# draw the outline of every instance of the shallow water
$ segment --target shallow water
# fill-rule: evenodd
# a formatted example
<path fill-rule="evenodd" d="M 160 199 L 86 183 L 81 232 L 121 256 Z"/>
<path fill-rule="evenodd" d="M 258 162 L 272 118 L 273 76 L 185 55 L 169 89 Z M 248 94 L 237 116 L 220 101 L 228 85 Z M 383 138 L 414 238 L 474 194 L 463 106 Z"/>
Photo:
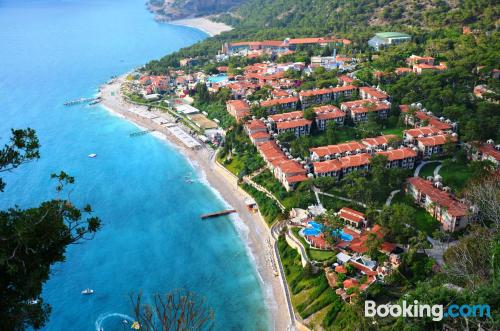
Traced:
<path fill-rule="evenodd" d="M 199 218 L 200 214 L 224 208 L 224 204 L 195 172 L 194 168 L 173 147 L 151 135 L 130 138 L 128 134 L 138 130 L 136 126 L 97 107 L 82 106 L 64 107 L 63 102 L 76 98 L 92 96 L 100 85 L 110 78 L 160 56 L 205 38 L 205 34 L 195 29 L 156 23 L 145 9 L 143 0 L 40 0 L 34 1 L 0 0 L 0 143 L 4 143 L 11 127 L 20 128 L 28 126 L 36 129 L 42 145 L 41 159 L 4 176 L 7 183 L 6 191 L 0 194 L 0 209 L 15 205 L 28 207 L 55 196 L 54 185 L 48 177 L 51 173 L 63 170 L 76 177 L 72 198 L 76 204 L 90 203 L 104 222 L 103 228 L 93 240 L 68 248 L 66 262 L 56 265 L 51 278 L 44 288 L 43 297 L 54 308 L 46 330 L 95 330 L 97 321 L 106 330 L 123 330 L 121 323 L 125 315 L 131 315 L 128 294 L 141 290 L 146 294 L 184 287 L 205 297 L 216 313 L 216 330 L 261 330 L 267 328 L 267 313 L 258 277 L 237 231 L 229 218 L 203 222 Z M 88 286 L 96 290 L 93 296 L 81 296 L 80 291 Z M 186 176 L 199 179 L 192 184 L 185 183 Z M 87 158 L 91 152 L 98 155 L 95 159 Z"/>

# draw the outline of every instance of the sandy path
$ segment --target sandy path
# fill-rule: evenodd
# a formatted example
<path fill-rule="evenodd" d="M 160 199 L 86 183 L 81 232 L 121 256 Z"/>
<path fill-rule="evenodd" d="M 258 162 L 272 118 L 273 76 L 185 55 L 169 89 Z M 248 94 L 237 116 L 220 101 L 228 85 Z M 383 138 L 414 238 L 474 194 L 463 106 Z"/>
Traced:
<path fill-rule="evenodd" d="M 272 248 L 274 241 L 267 226 L 259 213 L 250 212 L 244 202 L 250 196 L 238 187 L 236 178 L 225 169 L 216 163 L 214 157 L 214 152 L 211 148 L 205 147 L 195 151 L 187 148 L 163 127 L 148 119 L 139 116 L 129 111 L 130 108 L 141 108 L 138 106 L 129 104 L 123 100 L 120 91 L 120 86 L 125 77 L 123 76 L 110 83 L 101 87 L 102 106 L 113 113 L 121 115 L 127 119 L 143 127 L 155 130 L 160 133 L 177 149 L 193 162 L 205 175 L 209 183 L 222 197 L 229 204 L 238 212 L 238 216 L 249 229 L 248 235 L 241 234 L 242 238 L 247 244 L 259 275 L 263 283 L 263 288 L 267 306 L 269 307 L 270 329 L 280 331 L 288 329 L 292 322 L 288 310 L 284 290 L 280 276 L 276 274 L 276 257 Z"/>

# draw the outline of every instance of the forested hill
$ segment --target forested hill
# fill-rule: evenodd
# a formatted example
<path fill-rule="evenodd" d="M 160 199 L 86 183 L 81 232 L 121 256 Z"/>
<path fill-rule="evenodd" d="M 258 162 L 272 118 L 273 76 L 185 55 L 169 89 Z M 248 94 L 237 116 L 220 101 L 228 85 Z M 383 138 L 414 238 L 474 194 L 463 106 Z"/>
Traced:
<path fill-rule="evenodd" d="M 281 27 L 312 28 L 320 31 L 349 32 L 353 30 L 364 30 L 384 26 L 400 26 L 428 28 L 448 27 L 452 25 L 466 25 L 473 28 L 490 29 L 498 23 L 499 15 L 498 2 L 494 0 L 356 0 L 247 0 L 244 3 L 229 13 L 220 15 L 221 20 L 233 26 L 250 28 Z"/>

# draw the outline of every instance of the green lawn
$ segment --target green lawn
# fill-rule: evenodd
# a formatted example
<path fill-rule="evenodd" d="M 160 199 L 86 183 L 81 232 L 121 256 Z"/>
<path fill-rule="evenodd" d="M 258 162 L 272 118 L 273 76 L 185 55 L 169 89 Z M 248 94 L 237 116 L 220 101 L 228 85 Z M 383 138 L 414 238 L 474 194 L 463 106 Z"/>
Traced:
<path fill-rule="evenodd" d="M 328 285 L 324 272 L 321 270 L 314 274 L 308 274 L 306 270 L 302 268 L 298 252 L 287 244 L 284 238 L 280 237 L 278 241 L 278 247 L 286 278 L 288 284 L 291 292 L 292 303 L 297 313 L 303 318 L 307 318 L 322 310 L 334 302 L 339 303 L 339 299 L 332 289 Z M 323 321 L 317 320 L 316 323 L 320 324 Z M 327 318 L 323 314 L 320 319 Z M 326 315 L 330 314 L 329 310 Z"/>
<path fill-rule="evenodd" d="M 304 238 L 299 234 L 300 228 L 296 227 L 294 227 L 293 229 L 292 227 L 292 232 L 296 238 L 300 241 L 305 248 L 308 256 L 311 260 L 315 260 L 320 262 L 325 261 L 332 259 L 336 256 L 336 252 L 335 251 L 331 251 L 319 250 L 311 248 Z"/>
<path fill-rule="evenodd" d="M 433 172 L 435 168 L 440 164 L 436 162 L 431 162 L 433 163 L 428 163 L 424 165 L 421 169 L 419 173 L 419 177 L 423 178 L 427 178 L 429 176 L 433 176 Z"/>
<path fill-rule="evenodd" d="M 403 127 L 397 127 L 393 128 L 390 128 L 382 130 L 382 132 L 384 135 L 393 134 L 399 136 L 397 137 L 402 137 L 403 135 L 403 130 L 405 130 L 405 128 Z"/>
<path fill-rule="evenodd" d="M 465 186 L 467 182 L 474 174 L 474 170 L 466 163 L 456 162 L 450 161 L 452 162 L 444 162 L 439 174 L 443 179 L 443 183 L 447 186 L 451 187 L 455 192 L 460 192 Z"/>
<path fill-rule="evenodd" d="M 420 230 L 429 235 L 433 235 L 432 234 L 435 230 L 439 228 L 439 222 L 435 219 L 423 208 L 419 206 L 415 205 L 412 206 L 416 209 L 416 213 L 414 215 L 415 224 L 414 225 Z"/>

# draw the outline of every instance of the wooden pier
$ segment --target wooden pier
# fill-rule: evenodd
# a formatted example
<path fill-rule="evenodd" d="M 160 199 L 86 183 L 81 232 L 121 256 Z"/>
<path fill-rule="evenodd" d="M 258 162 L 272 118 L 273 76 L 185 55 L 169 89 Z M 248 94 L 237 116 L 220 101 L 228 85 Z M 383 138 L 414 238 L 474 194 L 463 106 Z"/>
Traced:
<path fill-rule="evenodd" d="M 80 98 L 75 100 L 69 101 L 64 103 L 65 106 L 71 106 L 84 103 L 90 103 L 94 104 L 100 102 L 102 98 L 98 97 L 94 97 L 92 98 Z"/>
<path fill-rule="evenodd" d="M 201 215 L 201 219 L 205 219 L 217 217 L 226 215 L 234 213 L 236 213 L 236 210 L 232 209 L 230 210 L 224 210 L 212 213 L 205 214 Z"/>

